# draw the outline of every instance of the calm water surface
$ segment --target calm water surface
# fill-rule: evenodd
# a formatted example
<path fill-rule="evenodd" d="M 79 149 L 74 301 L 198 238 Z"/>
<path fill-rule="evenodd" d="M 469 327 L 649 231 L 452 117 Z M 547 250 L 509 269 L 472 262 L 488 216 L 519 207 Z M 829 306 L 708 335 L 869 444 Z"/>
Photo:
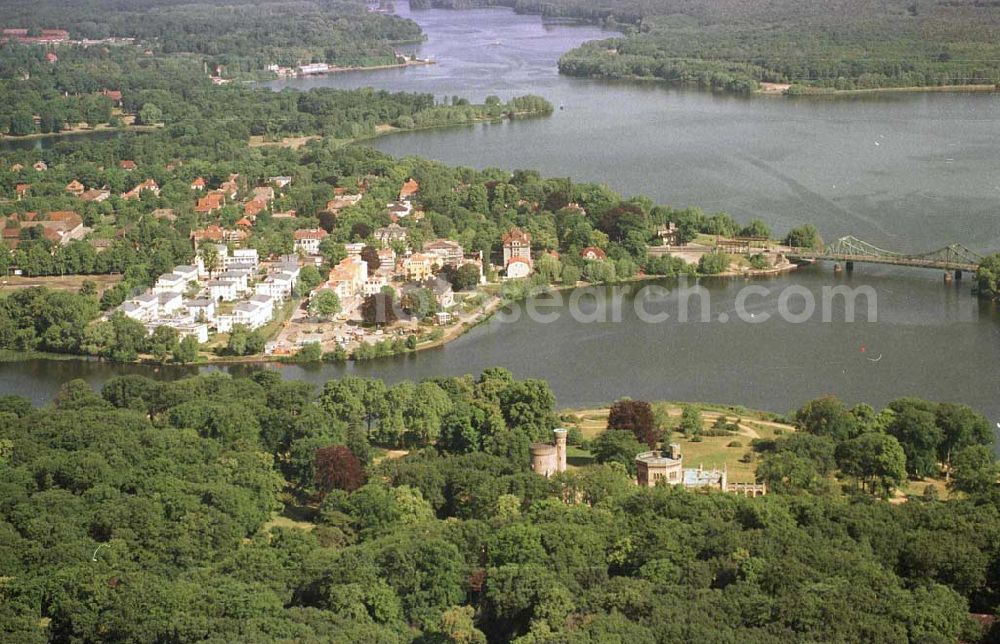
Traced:
<path fill-rule="evenodd" d="M 560 53 L 583 41 L 610 35 L 594 27 L 543 24 L 540 19 L 503 10 L 456 12 L 412 12 L 430 38 L 416 50 L 439 61 L 439 65 L 274 82 L 271 87 L 362 86 L 478 98 L 539 93 L 561 107 L 550 118 L 396 135 L 375 141 L 376 147 L 397 155 L 420 154 L 452 164 L 540 169 L 544 174 L 605 182 L 625 194 L 647 194 L 660 202 L 728 211 L 739 218 L 762 217 L 779 231 L 803 222 L 817 223 L 827 240 L 850 233 L 896 250 L 927 250 L 955 240 L 981 251 L 1000 250 L 1000 109 L 997 96 L 974 94 L 919 94 L 828 99 L 740 98 L 654 86 L 560 78 L 554 67 Z M 509 367 L 518 376 L 548 379 L 563 406 L 591 405 L 626 395 L 639 398 L 732 402 L 784 412 L 815 396 L 829 393 L 878 405 L 905 394 L 967 402 L 1000 421 L 1000 318 L 994 306 L 971 297 L 968 282 L 945 287 L 938 272 L 860 266 L 852 276 L 835 276 L 827 266 L 761 282 L 771 294 L 754 300 L 758 313 L 775 312 L 777 294 L 792 283 L 804 286 L 819 300 L 822 287 L 840 283 L 873 286 L 878 296 L 878 322 L 792 324 L 775 318 L 761 325 L 737 321 L 646 324 L 637 319 L 626 297 L 621 322 L 578 323 L 565 314 L 552 323 L 490 321 L 443 348 L 401 358 L 344 366 L 280 367 L 282 374 L 319 383 L 346 373 L 396 380 L 473 373 L 494 364 Z M 0 391 L 18 393 L 43 403 L 68 379 L 82 377 L 98 386 L 114 374 L 135 372 L 166 379 L 194 372 L 190 369 L 115 367 L 97 362 L 35 362 L 0 365 Z M 704 281 L 711 295 L 711 319 L 733 311 L 742 280 Z"/>

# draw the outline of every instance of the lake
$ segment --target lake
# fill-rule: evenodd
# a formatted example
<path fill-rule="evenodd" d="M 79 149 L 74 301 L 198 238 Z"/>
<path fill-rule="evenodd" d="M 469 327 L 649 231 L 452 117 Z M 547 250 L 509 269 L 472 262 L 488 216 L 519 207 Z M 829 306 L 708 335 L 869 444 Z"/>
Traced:
<path fill-rule="evenodd" d="M 1000 163 L 1000 108 L 993 94 L 900 94 L 827 98 L 736 97 L 648 84 L 606 82 L 559 77 L 555 65 L 559 54 L 583 41 L 612 35 L 595 27 L 545 24 L 540 18 L 501 10 L 408 12 L 404 4 L 399 11 L 422 24 L 429 40 L 413 49 L 438 61 L 437 65 L 276 81 L 270 87 L 372 87 L 476 98 L 534 93 L 547 97 L 558 109 L 548 118 L 392 135 L 373 141 L 375 147 L 396 155 L 419 154 L 451 164 L 537 169 L 548 175 L 603 182 L 626 194 L 647 194 L 662 203 L 726 211 L 741 219 L 759 216 L 779 232 L 799 223 L 814 222 L 828 241 L 849 233 L 897 251 L 929 250 L 956 241 L 982 252 L 1000 249 Z M 404 357 L 358 364 L 279 367 L 284 376 L 320 383 L 347 373 L 396 380 L 478 372 L 487 366 L 504 365 L 518 376 L 548 379 L 562 407 L 591 405 L 623 397 L 735 403 L 782 412 L 823 393 L 878 405 L 904 395 L 965 402 L 1000 420 L 1000 319 L 995 306 L 972 297 L 968 279 L 945 286 L 940 272 L 859 265 L 853 274 L 834 274 L 828 265 L 754 283 L 767 291 L 752 298 L 755 315 L 775 314 L 780 293 L 798 286 L 820 302 L 824 286 L 870 286 L 877 295 L 877 321 L 843 322 L 843 314 L 794 324 L 776 316 L 764 323 L 746 322 L 731 316 L 746 280 L 703 280 L 711 299 L 711 322 L 646 324 L 636 314 L 632 295 L 624 296 L 621 322 L 576 322 L 565 311 L 552 323 L 536 322 L 522 313 L 515 323 L 496 318 L 444 347 Z M 0 390 L 47 402 L 63 381 L 81 376 L 97 386 L 117 373 L 139 373 L 166 379 L 194 372 L 193 368 L 115 366 L 89 361 L 0 363 Z M 677 283 L 665 280 L 660 286 L 676 290 Z M 226 368 L 237 375 L 250 367 Z"/>

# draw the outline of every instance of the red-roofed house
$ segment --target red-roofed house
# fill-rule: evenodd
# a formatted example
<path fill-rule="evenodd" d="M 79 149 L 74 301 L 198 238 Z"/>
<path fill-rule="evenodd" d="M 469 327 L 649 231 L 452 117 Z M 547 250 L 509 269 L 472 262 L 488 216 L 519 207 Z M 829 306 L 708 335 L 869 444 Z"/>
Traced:
<path fill-rule="evenodd" d="M 106 189 L 92 189 L 84 192 L 80 195 L 80 198 L 85 201 L 100 202 L 107 200 L 110 196 L 110 191 Z"/>
<path fill-rule="evenodd" d="M 254 199 L 244 204 L 244 214 L 248 217 L 255 217 L 267 208 L 267 204 L 265 201 L 258 199 Z"/>
<path fill-rule="evenodd" d="M 59 61 L 58 56 L 53 52 L 46 52 L 45 57 L 46 61 L 53 64 Z"/>
<path fill-rule="evenodd" d="M 65 186 L 65 191 L 76 196 L 79 196 L 83 194 L 85 190 L 85 186 L 75 179 Z"/>
<path fill-rule="evenodd" d="M 119 164 L 120 168 L 127 171 L 132 171 L 138 168 L 136 163 L 132 160 L 122 160 Z"/>
<path fill-rule="evenodd" d="M 311 229 L 300 229 L 293 232 L 295 249 L 311 255 L 316 255 L 319 251 L 319 246 L 323 239 L 327 238 L 328 234 L 323 228 L 315 228 Z"/>
<path fill-rule="evenodd" d="M 226 199 L 222 193 L 214 191 L 198 199 L 197 204 L 194 210 L 199 213 L 205 214 L 209 214 L 223 207 Z"/>
<path fill-rule="evenodd" d="M 503 251 L 503 260 L 505 268 L 513 258 L 520 258 L 526 260 L 530 266 L 532 262 L 530 250 L 531 236 L 520 228 L 514 227 L 505 234 L 502 239 Z"/>
<path fill-rule="evenodd" d="M 405 182 L 399 192 L 399 199 L 404 200 L 409 199 L 419 191 L 419 183 L 411 178 Z"/>
<path fill-rule="evenodd" d="M 201 191 L 206 187 L 206 182 L 204 178 L 199 177 L 194 180 L 190 186 L 192 190 L 196 190 Z"/>
<path fill-rule="evenodd" d="M 583 259 L 593 261 L 602 261 L 608 258 L 606 254 L 600 247 L 590 246 L 581 251 L 580 255 Z"/>
<path fill-rule="evenodd" d="M 113 90 L 103 89 L 101 93 L 103 97 L 104 96 L 108 98 L 112 101 L 114 105 L 120 107 L 122 100 L 122 95 L 121 91 L 117 90 Z"/>
<path fill-rule="evenodd" d="M 30 184 L 22 183 L 18 183 L 15 187 L 16 196 L 19 201 L 27 194 L 30 189 Z"/>
<path fill-rule="evenodd" d="M 142 193 L 146 191 L 152 192 L 154 195 L 159 196 L 160 190 L 158 185 L 154 179 L 147 179 L 133 188 L 133 189 L 123 194 L 122 198 L 127 200 L 136 198 L 140 198 Z"/>

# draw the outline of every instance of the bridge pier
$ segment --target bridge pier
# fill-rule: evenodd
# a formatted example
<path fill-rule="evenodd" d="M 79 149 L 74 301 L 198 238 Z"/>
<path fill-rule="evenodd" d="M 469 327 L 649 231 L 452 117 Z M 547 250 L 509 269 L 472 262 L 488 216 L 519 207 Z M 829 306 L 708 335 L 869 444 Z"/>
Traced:
<path fill-rule="evenodd" d="M 834 273 L 838 273 L 842 272 L 843 268 L 841 264 L 838 262 L 836 263 L 835 263 L 833 268 L 834 272 Z"/>
<path fill-rule="evenodd" d="M 960 269 L 956 269 L 954 272 L 954 277 L 956 281 L 958 281 L 962 280 L 963 276 L 963 271 Z"/>
<path fill-rule="evenodd" d="M 944 283 L 946 284 L 950 284 L 953 282 L 954 278 L 952 274 L 946 271 L 944 273 Z M 956 273 L 958 272 L 957 270 Z"/>
<path fill-rule="evenodd" d="M 845 266 L 846 272 L 850 273 L 853 272 L 854 268 L 854 262 L 852 261 L 846 261 Z"/>

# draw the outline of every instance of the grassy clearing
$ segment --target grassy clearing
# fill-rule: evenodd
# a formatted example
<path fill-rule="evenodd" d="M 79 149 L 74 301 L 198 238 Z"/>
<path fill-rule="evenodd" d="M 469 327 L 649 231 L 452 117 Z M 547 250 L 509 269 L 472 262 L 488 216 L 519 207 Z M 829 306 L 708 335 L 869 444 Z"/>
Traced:
<path fill-rule="evenodd" d="M 754 471 L 757 459 L 749 445 L 754 438 L 772 438 L 783 433 L 796 431 L 793 426 L 775 421 L 775 414 L 731 406 L 696 404 L 694 406 L 701 410 L 705 429 L 709 430 L 720 416 L 724 416 L 731 422 L 739 421 L 740 432 L 727 436 L 703 436 L 701 441 L 694 442 L 677 433 L 673 433 L 663 442 L 679 442 L 686 467 L 727 468 L 730 482 L 754 482 Z M 592 440 L 606 429 L 609 412 L 609 408 L 592 408 L 564 412 L 564 417 L 570 425 L 578 427 L 586 440 Z M 577 447 L 570 447 L 567 453 L 567 464 L 572 467 L 581 467 L 594 463 L 591 453 Z M 684 407 L 679 403 L 662 403 L 671 422 L 677 422 Z M 741 444 L 737 447 L 728 447 L 734 441 Z"/>
<path fill-rule="evenodd" d="M 27 277 L 23 276 L 8 276 L 0 280 L 0 293 L 6 293 L 26 288 L 43 286 L 53 290 L 79 291 L 84 281 L 91 281 L 95 283 L 99 294 L 118 283 L 122 280 L 123 275 L 68 275 L 62 276 Z"/>

